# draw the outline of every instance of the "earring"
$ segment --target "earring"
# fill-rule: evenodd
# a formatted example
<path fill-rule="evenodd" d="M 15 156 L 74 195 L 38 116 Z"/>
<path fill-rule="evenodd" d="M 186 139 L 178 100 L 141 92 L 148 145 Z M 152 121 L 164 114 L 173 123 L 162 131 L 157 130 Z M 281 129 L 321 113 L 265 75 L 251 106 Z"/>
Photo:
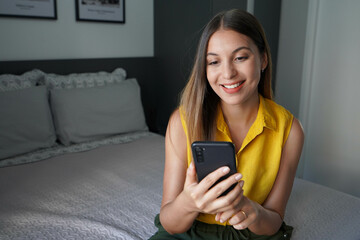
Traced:
<path fill-rule="evenodd" d="M 262 69 L 261 72 L 264 73 L 264 69 Z"/>

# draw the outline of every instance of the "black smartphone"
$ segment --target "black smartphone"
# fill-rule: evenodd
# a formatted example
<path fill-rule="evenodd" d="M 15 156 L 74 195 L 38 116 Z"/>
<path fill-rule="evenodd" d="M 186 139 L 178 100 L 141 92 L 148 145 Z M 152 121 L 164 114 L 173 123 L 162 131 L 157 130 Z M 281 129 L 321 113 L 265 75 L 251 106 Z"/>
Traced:
<path fill-rule="evenodd" d="M 220 178 L 213 186 L 225 179 L 231 175 L 237 173 L 236 163 L 235 150 L 234 144 L 230 142 L 218 141 L 197 141 L 192 143 L 191 147 L 194 161 L 199 182 L 210 173 L 219 168 L 224 166 L 228 166 L 230 168 L 230 172 L 226 175 Z M 236 183 L 235 183 L 220 196 L 224 196 L 236 186 Z"/>

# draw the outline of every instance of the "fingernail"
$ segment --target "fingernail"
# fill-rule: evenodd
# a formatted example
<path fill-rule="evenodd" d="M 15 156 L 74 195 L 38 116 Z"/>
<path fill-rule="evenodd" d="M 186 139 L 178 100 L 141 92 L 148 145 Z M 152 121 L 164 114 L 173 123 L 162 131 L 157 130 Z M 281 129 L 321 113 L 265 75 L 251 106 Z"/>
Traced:
<path fill-rule="evenodd" d="M 189 168 L 192 168 L 190 169 L 194 168 L 194 163 L 192 161 L 189 166 Z"/>
<path fill-rule="evenodd" d="M 240 187 L 243 187 L 244 185 L 244 181 L 241 181 L 240 183 Z"/>
<path fill-rule="evenodd" d="M 193 164 L 193 162 L 191 162 L 187 170 L 187 172 L 191 172 L 194 167 Z"/>
<path fill-rule="evenodd" d="M 242 173 L 241 175 L 240 173 L 236 175 L 235 178 L 238 182 L 242 177 Z"/>
<path fill-rule="evenodd" d="M 228 167 L 224 167 L 223 172 L 224 173 L 228 173 L 230 170 L 230 168 Z"/>
<path fill-rule="evenodd" d="M 220 223 L 224 223 L 224 220 L 222 219 L 220 219 Z"/>

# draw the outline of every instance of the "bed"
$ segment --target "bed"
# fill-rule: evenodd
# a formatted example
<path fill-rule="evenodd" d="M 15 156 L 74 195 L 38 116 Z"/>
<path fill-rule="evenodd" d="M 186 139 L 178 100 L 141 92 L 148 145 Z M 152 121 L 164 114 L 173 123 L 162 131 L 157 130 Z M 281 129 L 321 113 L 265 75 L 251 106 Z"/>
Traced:
<path fill-rule="evenodd" d="M 146 239 L 156 231 L 153 222 L 153 218 L 159 211 L 161 199 L 164 144 L 164 138 L 156 134 L 146 133 L 135 141 L 104 146 L 86 152 L 66 154 L 42 161 L 10 167 L 0 169 L 0 239 L 122 239 L 127 240 L 138 239 Z"/>
<path fill-rule="evenodd" d="M 162 179 L 164 160 L 164 136 L 153 131 L 155 125 L 150 119 L 154 116 L 147 111 L 153 109 L 147 88 L 143 88 L 143 82 L 128 76 L 127 70 L 120 66 L 108 71 L 68 74 L 56 74 L 37 69 L 28 70 L 21 74 L 6 77 L 9 84 L 5 86 L 1 82 L 0 105 L 0 239 L 147 239 L 156 232 L 153 222 L 155 215 L 159 213 L 162 193 Z M 360 239 L 360 199 L 335 190 L 297 178 L 288 204 L 285 220 L 289 225 L 294 226 L 293 239 Z M 19 145 L 22 141 L 20 137 L 5 142 L 4 136 L 18 136 L 25 133 L 25 138 L 36 136 L 32 144 Z M 9 109 L 9 102 L 23 99 L 16 108 Z M 17 122 L 16 126 L 9 125 L 5 116 L 11 116 L 11 122 Z M 37 106 L 35 115 L 27 112 L 33 105 Z M 109 111 L 113 114 L 107 119 L 98 119 L 99 116 L 108 116 Z M 124 102 L 119 109 L 115 103 Z M 21 119 L 13 119 L 20 112 Z M 36 102 L 30 101 L 40 94 Z M 102 103 L 97 106 L 94 101 Z M 14 144 L 21 147 L 12 148 Z M 3 73 L 0 80 L 5 78 Z"/>

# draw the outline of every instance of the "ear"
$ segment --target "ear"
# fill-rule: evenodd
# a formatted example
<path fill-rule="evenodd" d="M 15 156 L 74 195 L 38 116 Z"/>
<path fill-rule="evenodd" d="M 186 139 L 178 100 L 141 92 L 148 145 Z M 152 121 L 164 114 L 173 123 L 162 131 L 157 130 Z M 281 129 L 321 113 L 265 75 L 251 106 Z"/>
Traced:
<path fill-rule="evenodd" d="M 261 67 L 262 71 L 264 68 L 265 70 L 268 65 L 268 57 L 266 52 L 264 52 L 262 58 L 262 62 Z"/>

